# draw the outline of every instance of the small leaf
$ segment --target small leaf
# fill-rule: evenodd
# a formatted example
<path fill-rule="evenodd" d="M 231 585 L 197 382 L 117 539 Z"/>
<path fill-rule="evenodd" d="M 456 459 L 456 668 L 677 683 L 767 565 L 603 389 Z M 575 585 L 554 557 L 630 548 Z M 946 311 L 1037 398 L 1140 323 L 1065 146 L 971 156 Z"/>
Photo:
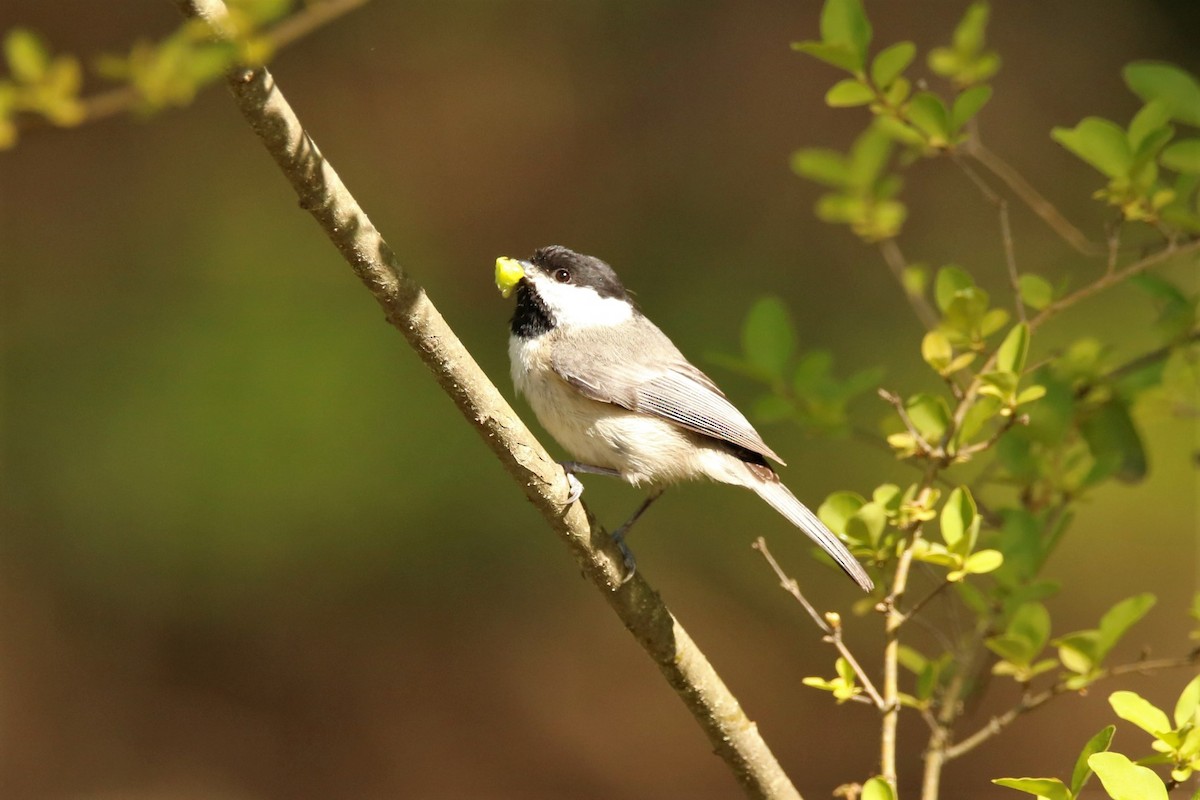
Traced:
<path fill-rule="evenodd" d="M 974 2 L 968 9 L 954 31 L 953 38 L 953 43 L 955 50 L 964 55 L 975 55 L 983 48 L 987 23 L 989 15 L 989 4 L 985 2 Z"/>
<path fill-rule="evenodd" d="M 908 107 L 908 115 L 912 123 L 926 135 L 932 145 L 937 146 L 946 144 L 952 136 L 949 113 L 940 98 L 929 92 L 918 92 L 911 100 Z"/>
<path fill-rule="evenodd" d="M 1153 736 L 1172 730 L 1172 726 L 1164 712 L 1134 692 L 1130 691 L 1116 691 L 1109 696 L 1109 702 L 1117 716 L 1137 726 Z"/>
<path fill-rule="evenodd" d="M 818 516 L 834 533 L 841 534 L 845 533 L 847 521 L 860 509 L 866 504 L 865 499 L 856 493 L 845 491 L 839 491 L 828 496 L 818 509 Z"/>
<path fill-rule="evenodd" d="M 963 290 L 974 287 L 974 281 L 966 271 L 956 266 L 945 266 L 938 271 L 935 282 L 935 300 L 938 307 L 942 312 L 946 312 L 957 293 Z"/>
<path fill-rule="evenodd" d="M 984 549 L 970 554 L 966 559 L 963 566 L 965 572 L 973 574 L 986 574 L 999 568 L 1003 562 L 1003 556 L 999 551 L 992 549 Z"/>
<path fill-rule="evenodd" d="M 1122 754 L 1111 752 L 1103 752 L 1092 755 L 1088 760 L 1089 765 L 1098 776 L 1112 800 L 1168 800 L 1168 794 L 1162 781 L 1152 770 L 1135 764 Z"/>
<path fill-rule="evenodd" d="M 1092 737 L 1085 745 L 1078 758 L 1073 771 L 1071 783 L 1071 794 L 1077 796 L 1086 784 L 1092 773 L 1088 760 L 1095 753 L 1107 751 L 1115 732 L 1115 726 L 1109 725 Z"/>
<path fill-rule="evenodd" d="M 1047 393 L 1046 387 L 1041 385 L 1032 385 L 1019 392 L 1015 399 L 1015 403 L 1017 406 L 1033 402 L 1044 397 Z"/>
<path fill-rule="evenodd" d="M 833 66 L 855 73 L 861 69 L 862 63 L 854 48 L 848 43 L 830 43 L 810 41 L 792 43 L 791 48 L 795 51 L 804 53 Z"/>
<path fill-rule="evenodd" d="M 1039 311 L 1045 308 L 1053 301 L 1053 289 L 1050 282 L 1038 275 L 1028 273 L 1020 275 L 1018 282 L 1019 290 L 1022 301 L 1029 307 Z"/>
<path fill-rule="evenodd" d="M 49 63 L 49 54 L 45 45 L 37 35 L 28 29 L 14 28 L 6 34 L 4 41 L 4 53 L 12 76 L 18 83 L 31 84 L 38 82 L 44 74 Z"/>
<path fill-rule="evenodd" d="M 1097 643 L 1101 657 L 1107 654 L 1120 638 L 1154 606 L 1156 598 L 1153 594 L 1144 593 L 1126 599 L 1114 605 L 1101 619 L 1099 623 Z"/>
<path fill-rule="evenodd" d="M 1111 475 L 1126 483 L 1136 483 L 1146 476 L 1148 465 L 1143 443 L 1124 402 L 1114 398 L 1097 409 L 1079 423 L 1080 430 L 1096 463 L 1088 478 L 1088 483 L 1095 483 Z"/>
<path fill-rule="evenodd" d="M 1013 789 L 1048 800 L 1072 800 L 1071 794 L 1064 784 L 1056 778 L 1001 778 L 991 780 L 994 784 L 1004 787 Z"/>
<path fill-rule="evenodd" d="M 860 71 L 865 63 L 866 52 L 872 37 L 872 32 L 870 24 L 859 0 L 826 0 L 821 16 L 820 29 L 823 42 L 827 44 L 848 44 L 856 57 L 854 69 Z"/>
<path fill-rule="evenodd" d="M 845 156 L 833 150 L 812 148 L 797 150 L 791 157 L 791 168 L 796 174 L 827 186 L 837 188 L 846 187 L 849 183 L 849 168 Z"/>
<path fill-rule="evenodd" d="M 1133 154 L 1124 130 L 1107 119 L 1088 117 L 1081 121 L 1072 129 L 1057 127 L 1052 130 L 1052 137 L 1066 148 L 1110 178 L 1126 177 L 1133 163 Z"/>
<path fill-rule="evenodd" d="M 749 361 L 772 379 L 782 379 L 786 367 L 796 348 L 796 335 L 785 306 L 779 298 L 766 297 L 757 301 L 748 313 L 742 332 L 743 349 Z"/>
<path fill-rule="evenodd" d="M 871 68 L 871 79 L 880 90 L 886 90 L 893 82 L 912 62 L 916 53 L 916 46 L 911 41 L 902 41 L 885 48 L 874 58 Z"/>
<path fill-rule="evenodd" d="M 1023 370 L 1027 358 L 1029 345 L 1029 326 L 1025 323 L 1019 323 L 1012 328 L 998 349 L 996 367 L 999 371 L 1018 374 Z"/>
<path fill-rule="evenodd" d="M 1125 80 L 1130 89 L 1145 101 L 1161 100 L 1167 105 L 1173 118 L 1194 126 L 1200 126 L 1200 84 L 1195 77 L 1175 66 L 1167 63 L 1142 61 L 1129 64 L 1123 70 Z"/>
<path fill-rule="evenodd" d="M 940 524 L 943 541 L 953 550 L 957 544 L 964 540 L 977 517 L 977 508 L 969 490 L 964 487 L 957 487 L 949 495 L 941 513 Z"/>
<path fill-rule="evenodd" d="M 1200 138 L 1191 138 L 1174 142 L 1163 150 L 1160 156 L 1160 160 L 1163 166 L 1178 172 L 1191 173 L 1200 173 Z"/>
<path fill-rule="evenodd" d="M 905 408 L 912 423 L 929 444 L 935 444 L 940 440 L 950 422 L 951 417 L 948 405 L 944 399 L 938 396 L 921 393 L 908 399 L 905 404 Z"/>
<path fill-rule="evenodd" d="M 1176 727 L 1181 729 L 1190 722 L 1198 723 L 1196 728 L 1200 729 L 1200 720 L 1196 720 L 1197 711 L 1200 710 L 1200 675 L 1196 675 L 1187 685 L 1181 694 L 1175 707 L 1173 715 Z"/>
<path fill-rule="evenodd" d="M 1131 120 L 1128 130 L 1128 139 L 1132 149 L 1138 150 L 1149 137 L 1159 131 L 1167 128 L 1167 124 L 1170 120 L 1170 109 L 1166 103 L 1159 100 L 1148 102 Z"/>
<path fill-rule="evenodd" d="M 846 78 L 837 83 L 825 94 L 825 101 L 828 106 L 836 108 L 843 107 L 853 107 L 865 105 L 875 100 L 875 93 L 870 87 L 856 78 Z"/>
<path fill-rule="evenodd" d="M 922 358 L 935 370 L 941 373 L 948 367 L 953 356 L 953 350 L 947 337 L 941 331 L 935 330 L 926 334 L 922 340 L 921 349 Z"/>
<path fill-rule="evenodd" d="M 951 113 L 951 126 L 954 133 L 960 131 L 968 121 L 975 117 L 992 96 L 992 90 L 990 86 L 982 85 L 977 85 L 961 93 L 954 101 Z"/>

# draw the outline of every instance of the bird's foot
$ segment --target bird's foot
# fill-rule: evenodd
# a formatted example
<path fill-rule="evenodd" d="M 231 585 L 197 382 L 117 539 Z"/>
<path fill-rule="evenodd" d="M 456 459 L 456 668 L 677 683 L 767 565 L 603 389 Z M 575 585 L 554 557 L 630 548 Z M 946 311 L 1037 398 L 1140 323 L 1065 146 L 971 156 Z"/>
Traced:
<path fill-rule="evenodd" d="M 574 474 L 568 471 L 566 474 L 569 488 L 569 492 L 565 502 L 568 506 L 575 503 L 583 493 L 584 486 Z"/>
<path fill-rule="evenodd" d="M 630 526 L 628 522 L 618 528 L 611 534 L 611 538 L 621 555 L 625 569 L 625 573 L 621 579 L 620 584 L 623 585 L 627 583 L 632 579 L 636 572 L 637 566 L 635 557 L 625 540 L 625 535 Z"/>
<path fill-rule="evenodd" d="M 568 483 L 569 491 L 565 504 L 570 505 L 578 500 L 584 489 L 583 484 L 575 477 L 575 473 L 584 474 L 594 474 L 619 477 L 620 473 L 613 469 L 572 461 L 560 462 L 560 466 L 564 469 Z"/>

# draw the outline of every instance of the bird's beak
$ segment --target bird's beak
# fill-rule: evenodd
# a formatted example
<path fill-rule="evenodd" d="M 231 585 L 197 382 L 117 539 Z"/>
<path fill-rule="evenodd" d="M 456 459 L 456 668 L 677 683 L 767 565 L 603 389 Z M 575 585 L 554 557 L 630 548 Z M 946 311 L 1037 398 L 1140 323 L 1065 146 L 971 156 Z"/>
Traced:
<path fill-rule="evenodd" d="M 496 260 L 495 271 L 495 278 L 497 287 L 504 298 L 510 297 L 515 287 L 525 276 L 525 271 L 522 262 L 508 257 L 500 257 Z"/>

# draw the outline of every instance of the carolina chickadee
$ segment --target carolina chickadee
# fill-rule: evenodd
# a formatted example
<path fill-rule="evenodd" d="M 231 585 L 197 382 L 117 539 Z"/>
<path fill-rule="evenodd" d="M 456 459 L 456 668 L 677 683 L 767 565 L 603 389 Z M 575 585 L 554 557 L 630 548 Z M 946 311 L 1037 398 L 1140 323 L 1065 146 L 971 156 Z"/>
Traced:
<path fill-rule="evenodd" d="M 655 490 L 629 521 L 614 533 L 631 570 L 634 562 L 620 538 L 667 484 L 704 478 L 750 488 L 825 550 L 866 592 L 874 588 L 870 577 L 838 538 L 784 486 L 766 458 L 783 464 L 741 413 L 726 398 L 712 380 L 686 360 L 665 334 L 639 311 L 611 267 L 603 261 L 556 245 L 538 249 L 527 262 L 504 257 L 496 261 L 496 283 L 504 297 L 518 294 L 509 343 L 512 375 L 517 391 L 527 399 L 541 424 L 577 461 L 564 464 L 572 488 L 570 502 L 583 490 L 572 472 L 617 475 L 635 486 L 646 484 Z"/>

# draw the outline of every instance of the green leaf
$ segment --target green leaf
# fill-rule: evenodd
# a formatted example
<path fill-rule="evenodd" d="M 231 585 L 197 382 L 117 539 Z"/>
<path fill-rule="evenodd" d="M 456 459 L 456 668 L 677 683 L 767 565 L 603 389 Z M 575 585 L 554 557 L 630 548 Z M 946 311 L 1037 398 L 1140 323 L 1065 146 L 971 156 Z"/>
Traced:
<path fill-rule="evenodd" d="M 975 286 L 974 282 L 971 276 L 964 270 L 956 266 L 948 265 L 938 271 L 935 281 L 935 301 L 939 309 L 945 314 L 958 292 Z"/>
<path fill-rule="evenodd" d="M 1191 138 L 1174 142 L 1163 150 L 1160 156 L 1160 161 L 1163 166 L 1178 172 L 1193 173 L 1200 173 L 1200 138 Z"/>
<path fill-rule="evenodd" d="M 871 66 L 871 78 L 876 87 L 885 91 L 904 71 L 912 62 L 916 53 L 916 46 L 911 41 L 902 41 L 885 48 L 874 59 Z"/>
<path fill-rule="evenodd" d="M 818 509 L 818 516 L 835 534 L 845 534 L 847 521 L 860 509 L 866 504 L 865 499 L 856 493 L 845 491 L 840 491 L 829 495 Z"/>
<path fill-rule="evenodd" d="M 1071 786 L 1071 792 L 1073 796 L 1077 796 L 1086 784 L 1092 773 L 1088 760 L 1095 753 L 1107 751 L 1115 732 L 1115 726 L 1109 725 L 1092 737 L 1085 745 L 1078 758 L 1072 773 Z"/>
<path fill-rule="evenodd" d="M 757 301 L 748 313 L 742 332 L 742 343 L 745 354 L 751 363 L 772 379 L 782 379 L 785 369 L 795 350 L 796 344 L 796 335 L 785 305 L 778 298 L 764 297 Z"/>
<path fill-rule="evenodd" d="M 1071 129 L 1057 127 L 1052 130 L 1052 137 L 1066 148 L 1110 178 L 1118 178 L 1127 176 L 1133 163 L 1133 154 L 1124 130 L 1109 120 L 1096 117 L 1087 117 Z"/>
<path fill-rule="evenodd" d="M 872 502 L 864 505 L 847 521 L 845 534 L 850 539 L 868 544 L 873 547 L 877 547 L 887 524 L 887 518 L 885 510 L 876 503 Z"/>
<path fill-rule="evenodd" d="M 32 84 L 40 81 L 45 72 L 50 60 L 48 50 L 40 38 L 30 30 L 22 28 L 12 28 L 4 38 L 4 54 L 13 78 L 19 83 Z"/>
<path fill-rule="evenodd" d="M 977 85 L 966 90 L 956 97 L 953 104 L 951 114 L 951 123 L 952 131 L 956 133 L 962 129 L 966 123 L 974 117 L 992 97 L 992 90 L 990 86 L 982 85 Z"/>
<path fill-rule="evenodd" d="M 1138 150 L 1147 139 L 1158 131 L 1169 129 L 1167 124 L 1170 120 L 1170 109 L 1166 103 L 1160 100 L 1148 102 L 1131 120 L 1128 130 L 1128 139 L 1132 149 Z"/>
<path fill-rule="evenodd" d="M 1125 599 L 1116 604 L 1100 619 L 1097 642 L 1100 656 L 1105 656 L 1133 625 L 1145 616 L 1156 603 L 1156 597 L 1148 592 Z"/>
<path fill-rule="evenodd" d="M 951 418 L 949 408 L 944 399 L 940 397 L 927 394 L 920 393 L 908 399 L 905 403 L 905 408 L 912 423 L 928 443 L 936 445 L 937 441 L 943 436 Z"/>
<path fill-rule="evenodd" d="M 827 44 L 849 44 L 856 57 L 854 69 L 860 71 L 865 63 L 866 52 L 872 37 L 872 29 L 861 4 L 860 0 L 826 0 L 821 16 L 820 29 L 823 42 Z"/>
<path fill-rule="evenodd" d="M 970 554 L 966 559 L 963 566 L 964 571 L 971 574 L 984 574 L 992 572 L 999 568 L 1003 562 L 1003 556 L 998 550 L 990 549 L 984 549 Z"/>
<path fill-rule="evenodd" d="M 1053 778 L 1002 778 L 991 780 L 994 784 L 1004 787 L 1013 789 L 1048 800 L 1072 800 L 1071 794 L 1065 785 L 1060 780 Z"/>
<path fill-rule="evenodd" d="M 1036 274 L 1027 273 L 1019 276 L 1018 285 L 1021 298 L 1025 305 L 1036 310 L 1041 310 L 1047 307 L 1053 300 L 1053 289 L 1049 281 Z"/>
<path fill-rule="evenodd" d="M 846 78 L 837 83 L 825 94 L 825 103 L 831 107 L 853 107 L 865 105 L 875 100 L 875 92 L 867 85 L 856 78 Z"/>
<path fill-rule="evenodd" d="M 957 487 L 949 495 L 942 509 L 940 520 L 941 536 L 951 550 L 958 552 L 968 553 L 972 550 L 971 530 L 979 525 L 976 505 L 969 490 L 964 487 Z M 969 543 L 967 547 L 959 549 L 958 544 L 965 542 Z"/>
<path fill-rule="evenodd" d="M 989 14 L 989 4 L 985 2 L 974 2 L 968 9 L 954 31 L 953 38 L 953 43 L 955 50 L 964 55 L 973 55 L 982 50 L 985 40 L 985 35 Z"/>
<path fill-rule="evenodd" d="M 895 794 L 890 784 L 881 777 L 876 776 L 870 779 L 864 785 L 860 796 L 861 800 L 896 800 Z"/>
<path fill-rule="evenodd" d="M 1182 728 L 1190 722 L 1195 722 L 1200 728 L 1200 720 L 1196 719 L 1197 712 L 1200 708 L 1200 675 L 1196 675 L 1187 685 L 1181 694 L 1175 707 L 1173 716 L 1176 728 Z"/>
<path fill-rule="evenodd" d="M 1167 105 L 1173 119 L 1195 126 L 1200 126 L 1200 84 L 1195 77 L 1175 66 L 1167 63 L 1142 61 L 1129 64 L 1123 70 L 1125 80 L 1130 89 L 1145 101 L 1161 100 Z"/>
<path fill-rule="evenodd" d="M 850 167 L 850 185 L 865 191 L 873 187 L 886 166 L 893 147 L 891 139 L 876 126 L 872 124 L 857 138 L 851 148 L 849 161 Z"/>
<path fill-rule="evenodd" d="M 874 127 L 885 133 L 889 138 L 901 144 L 922 148 L 925 144 L 925 137 L 913 127 L 893 117 L 876 117 Z"/>
<path fill-rule="evenodd" d="M 1146 476 L 1148 467 L 1146 454 L 1140 435 L 1130 416 L 1128 407 L 1119 398 L 1112 398 L 1079 423 L 1080 430 L 1096 463 L 1086 482 L 1092 485 L 1110 475 L 1125 483 L 1136 483 Z"/>
<path fill-rule="evenodd" d="M 950 343 L 945 334 L 938 330 L 932 330 L 923 337 L 921 348 L 922 358 L 935 370 L 941 373 L 948 367 L 953 356 L 953 351 Z"/>
<path fill-rule="evenodd" d="M 1165 712 L 1155 706 L 1134 692 L 1130 691 L 1116 691 L 1109 696 L 1109 702 L 1117 716 L 1135 725 L 1153 736 L 1173 730 Z"/>
<path fill-rule="evenodd" d="M 1019 323 L 1012 328 L 998 349 L 996 367 L 998 371 L 1020 374 L 1024 367 L 1027 358 L 1029 345 L 1029 326 L 1025 323 Z"/>
<path fill-rule="evenodd" d="M 855 73 L 861 69 L 862 63 L 853 46 L 848 43 L 830 43 L 809 41 L 791 43 L 791 48 L 795 51 L 804 53 L 833 66 Z"/>
<path fill-rule="evenodd" d="M 798 175 L 830 187 L 839 188 L 849 185 L 850 180 L 850 171 L 845 156 L 833 150 L 812 148 L 797 150 L 791 157 L 791 168 Z"/>
<path fill-rule="evenodd" d="M 907 109 L 909 118 L 913 124 L 927 136 L 931 144 L 935 146 L 947 144 L 952 135 L 949 112 L 939 97 L 929 92 L 918 92 L 911 100 Z"/>
<path fill-rule="evenodd" d="M 1103 752 L 1092 755 L 1088 760 L 1089 765 L 1098 776 L 1112 800 L 1168 800 L 1168 794 L 1162 781 L 1152 770 L 1135 764 L 1122 754 L 1111 752 Z"/>

